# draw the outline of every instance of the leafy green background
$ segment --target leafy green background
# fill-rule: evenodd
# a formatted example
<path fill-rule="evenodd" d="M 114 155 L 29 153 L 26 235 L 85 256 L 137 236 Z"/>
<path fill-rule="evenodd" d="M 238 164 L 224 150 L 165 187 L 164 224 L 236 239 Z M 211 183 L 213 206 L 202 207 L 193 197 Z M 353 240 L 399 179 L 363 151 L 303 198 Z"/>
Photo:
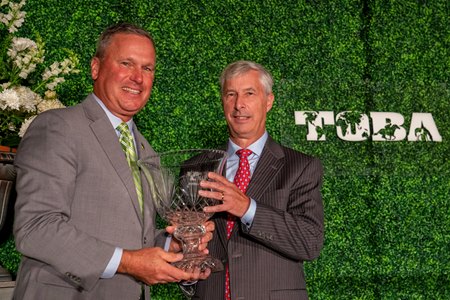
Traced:
<path fill-rule="evenodd" d="M 61 99 L 67 106 L 80 102 L 91 89 L 89 63 L 95 49 L 95 41 L 102 30 L 111 23 L 124 20 L 140 24 L 151 32 L 156 42 L 158 59 L 155 85 L 149 104 L 135 118 L 140 129 L 157 151 L 198 147 L 213 148 L 225 143 L 227 136 L 226 124 L 221 109 L 218 80 L 221 70 L 230 62 L 241 59 L 254 60 L 266 66 L 274 74 L 276 103 L 268 119 L 268 131 L 278 141 L 293 148 L 320 157 L 325 167 L 323 194 L 326 218 L 326 235 L 324 248 L 319 259 L 305 265 L 310 299 L 450 299 L 450 129 L 450 90 L 449 86 L 450 54 L 450 2 L 446 0 L 364 0 L 310 1 L 276 0 L 247 1 L 227 0 L 71 0 L 29 0 L 25 7 L 27 18 L 20 35 L 34 38 L 38 32 L 46 42 L 48 64 L 65 56 L 64 48 L 70 49 L 79 55 L 82 71 L 57 90 Z M 407 131 L 412 112 L 430 112 L 442 136 L 443 142 L 348 142 L 339 139 L 333 126 L 324 126 L 325 142 L 306 142 L 306 126 L 294 125 L 294 110 L 322 110 L 338 112 L 350 110 L 365 112 L 376 111 L 398 112 L 404 116 Z M 15 273 L 19 257 L 10 238 L 0 246 L 0 263 Z M 175 285 L 153 286 L 153 299 L 183 299 Z"/>

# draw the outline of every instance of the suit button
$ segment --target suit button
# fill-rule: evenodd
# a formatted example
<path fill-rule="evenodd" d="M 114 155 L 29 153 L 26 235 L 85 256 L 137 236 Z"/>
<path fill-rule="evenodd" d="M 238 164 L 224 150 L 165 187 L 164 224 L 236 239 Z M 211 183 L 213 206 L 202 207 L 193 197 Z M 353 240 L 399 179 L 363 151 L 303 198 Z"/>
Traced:
<path fill-rule="evenodd" d="M 147 237 L 144 237 L 143 242 L 145 245 L 147 242 Z"/>

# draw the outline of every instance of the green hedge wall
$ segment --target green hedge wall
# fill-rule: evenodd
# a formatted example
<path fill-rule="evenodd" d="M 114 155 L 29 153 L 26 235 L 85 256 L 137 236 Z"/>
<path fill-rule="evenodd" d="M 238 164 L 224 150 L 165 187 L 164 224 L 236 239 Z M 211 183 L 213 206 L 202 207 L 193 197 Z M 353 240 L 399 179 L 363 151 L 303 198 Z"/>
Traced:
<path fill-rule="evenodd" d="M 218 75 L 227 64 L 238 59 L 254 60 L 266 66 L 274 74 L 276 103 L 268 119 L 268 132 L 283 144 L 320 157 L 326 170 L 323 191 L 326 219 L 326 235 L 325 246 L 319 259 L 305 265 L 310 299 L 450 299 L 450 116 L 450 3 L 446 0 L 366 0 L 310 1 L 278 0 L 245 1 L 229 0 L 216 1 L 194 0 L 100 0 L 93 1 L 27 0 L 27 19 L 19 34 L 33 38 L 39 33 L 46 43 L 48 63 L 65 55 L 64 48 L 70 49 L 79 55 L 83 70 L 58 90 L 62 101 L 68 106 L 80 102 L 91 89 L 89 62 L 94 51 L 96 38 L 107 25 L 122 20 L 138 23 L 149 30 L 155 38 L 158 58 L 156 81 L 149 104 L 136 118 L 139 127 L 157 151 L 199 147 L 212 148 L 224 144 L 227 138 L 226 124 L 221 109 L 219 94 Z M 442 137 L 442 142 L 349 142 L 339 140 L 334 126 L 324 126 L 326 141 L 312 142 L 306 140 L 307 127 L 295 125 L 294 111 L 319 111 L 397 112 L 404 116 L 407 131 L 412 112 L 431 112 Z M 15 273 L 20 256 L 15 251 L 11 237 L 0 245 L 0 263 Z M 184 299 L 175 285 L 153 286 L 153 299 Z"/>

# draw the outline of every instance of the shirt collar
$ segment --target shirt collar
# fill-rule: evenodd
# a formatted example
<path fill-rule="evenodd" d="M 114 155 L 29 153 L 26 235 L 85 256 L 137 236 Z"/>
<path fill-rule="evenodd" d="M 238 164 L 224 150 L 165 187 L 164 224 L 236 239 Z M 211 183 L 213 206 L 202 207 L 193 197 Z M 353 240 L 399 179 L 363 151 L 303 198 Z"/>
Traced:
<path fill-rule="evenodd" d="M 93 95 L 94 97 L 97 102 L 102 108 L 105 112 L 113 127 L 114 128 L 117 130 L 116 128 L 123 122 L 121 119 L 111 113 L 111 112 L 99 98 L 94 94 Z M 126 122 L 130 130 L 130 132 L 133 132 L 133 123 L 131 118 L 128 122 Z"/>
<path fill-rule="evenodd" d="M 256 141 L 246 148 L 247 149 L 251 150 L 255 155 L 260 156 L 262 152 L 266 142 L 268 138 L 268 134 L 266 130 L 263 135 Z M 229 158 L 230 156 L 237 155 L 235 154 L 237 150 L 242 149 L 230 139 L 229 138 L 227 153 Z"/>

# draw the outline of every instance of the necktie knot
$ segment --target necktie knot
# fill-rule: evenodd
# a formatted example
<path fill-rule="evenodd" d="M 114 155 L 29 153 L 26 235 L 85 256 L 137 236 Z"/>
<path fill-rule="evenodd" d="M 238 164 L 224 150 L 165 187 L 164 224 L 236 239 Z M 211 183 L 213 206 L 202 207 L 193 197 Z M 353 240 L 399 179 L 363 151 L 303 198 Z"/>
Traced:
<path fill-rule="evenodd" d="M 240 157 L 241 161 L 243 159 L 249 158 L 247 157 L 250 156 L 253 152 L 251 150 L 247 149 L 240 149 L 236 151 L 236 154 Z"/>
<path fill-rule="evenodd" d="M 121 145 L 123 150 L 127 156 L 127 159 L 132 161 L 130 162 L 136 162 L 137 159 L 135 150 L 133 137 L 130 130 L 128 126 L 125 122 L 120 123 L 116 128 L 119 132 L 121 135 L 119 139 Z"/>
<path fill-rule="evenodd" d="M 127 124 L 128 123 L 123 122 L 119 124 L 116 128 L 120 133 L 122 135 L 131 135 L 131 133 Z"/>

